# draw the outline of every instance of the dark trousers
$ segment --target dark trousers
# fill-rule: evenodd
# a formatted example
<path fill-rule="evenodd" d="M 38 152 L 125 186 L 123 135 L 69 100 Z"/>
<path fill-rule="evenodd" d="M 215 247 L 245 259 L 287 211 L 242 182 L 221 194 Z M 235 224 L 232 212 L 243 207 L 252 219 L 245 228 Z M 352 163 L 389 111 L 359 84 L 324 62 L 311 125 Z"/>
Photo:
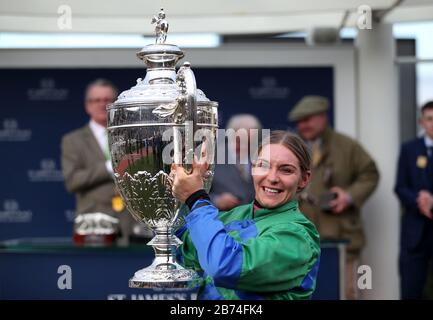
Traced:
<path fill-rule="evenodd" d="M 422 236 L 418 244 L 412 248 L 406 247 L 403 239 L 401 246 L 399 261 L 401 288 L 401 299 L 421 299 L 423 291 L 427 278 L 429 261 L 431 261 L 433 256 L 433 221 L 429 221 L 425 224 Z"/>

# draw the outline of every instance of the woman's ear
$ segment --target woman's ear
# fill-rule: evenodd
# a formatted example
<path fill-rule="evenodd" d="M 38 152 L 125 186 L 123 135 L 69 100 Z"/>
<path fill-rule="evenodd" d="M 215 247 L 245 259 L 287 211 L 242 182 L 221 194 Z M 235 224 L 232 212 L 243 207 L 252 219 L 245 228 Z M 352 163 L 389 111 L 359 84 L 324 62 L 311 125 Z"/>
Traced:
<path fill-rule="evenodd" d="M 299 181 L 298 188 L 298 192 L 304 189 L 308 184 L 311 178 L 311 170 L 307 170 L 303 175 L 302 173 L 301 180 Z"/>

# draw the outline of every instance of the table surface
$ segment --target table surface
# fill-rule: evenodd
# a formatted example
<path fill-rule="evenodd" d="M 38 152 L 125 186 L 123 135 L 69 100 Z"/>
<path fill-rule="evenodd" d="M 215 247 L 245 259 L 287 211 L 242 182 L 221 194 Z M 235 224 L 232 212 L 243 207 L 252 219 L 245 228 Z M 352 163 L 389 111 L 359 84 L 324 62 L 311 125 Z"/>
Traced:
<path fill-rule="evenodd" d="M 2 241 L 0 243 L 0 252 L 60 252 L 77 251 L 81 252 L 86 251 L 92 252 L 105 251 L 103 252 L 112 251 L 145 252 L 153 252 L 152 248 L 144 243 L 136 244 L 130 244 L 127 246 L 120 246 L 115 244 L 106 246 L 94 245 L 96 246 L 88 245 L 78 245 L 74 244 L 71 238 L 65 237 L 52 238 L 54 237 L 46 238 L 42 237 L 40 238 L 21 238 Z M 321 248 L 330 248 L 347 245 L 348 240 L 329 240 L 321 241 Z"/>
<path fill-rule="evenodd" d="M 138 296 L 142 296 L 146 299 L 154 297 L 150 290 L 136 289 L 130 289 L 127 285 L 128 279 L 135 271 L 148 265 L 152 262 L 154 255 L 152 247 L 145 244 L 132 244 L 128 246 L 79 246 L 74 244 L 71 238 L 21 238 L 0 242 L 0 299 L 105 299 L 120 296 L 127 299 L 134 299 Z M 321 267 L 318 275 L 316 291 L 313 298 L 318 299 L 339 299 L 339 257 L 345 246 L 346 241 L 322 241 Z M 57 283 L 59 277 L 58 270 L 59 265 L 69 265 L 73 270 L 74 290 L 58 290 Z M 158 296 L 158 300 L 166 297 Z M 189 299 L 189 295 L 182 298 Z M 175 296 L 166 296 L 170 299 Z"/>
<path fill-rule="evenodd" d="M 74 244 L 71 238 L 60 237 L 58 238 L 25 238 L 13 239 L 0 242 L 0 253 L 10 252 L 17 253 L 34 252 L 47 253 L 51 252 L 56 253 L 61 252 L 65 253 L 70 252 L 139 252 L 144 253 L 149 252 L 153 252 L 152 248 L 144 243 L 140 244 L 131 244 L 127 246 L 120 246 L 115 244 L 111 245 L 80 245 Z"/>

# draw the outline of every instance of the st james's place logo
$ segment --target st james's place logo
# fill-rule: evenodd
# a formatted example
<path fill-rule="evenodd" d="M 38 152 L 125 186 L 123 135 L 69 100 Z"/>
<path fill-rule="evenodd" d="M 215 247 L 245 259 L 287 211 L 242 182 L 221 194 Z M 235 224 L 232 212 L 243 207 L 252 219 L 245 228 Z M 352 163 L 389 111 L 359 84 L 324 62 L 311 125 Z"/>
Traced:
<path fill-rule="evenodd" d="M 40 163 L 40 169 L 34 170 L 28 170 L 29 181 L 34 182 L 58 182 L 63 181 L 63 176 L 61 170 L 57 169 L 56 165 L 56 161 L 53 159 L 42 159 Z"/>
<path fill-rule="evenodd" d="M 251 87 L 249 90 L 249 94 L 251 98 L 256 99 L 285 99 L 290 95 L 290 90 L 288 87 L 278 86 L 276 77 L 268 76 L 261 79 L 261 86 L 255 87 Z"/>
<path fill-rule="evenodd" d="M 14 199 L 8 199 L 3 202 L 3 209 L 0 213 L 0 223 L 27 223 L 31 222 L 32 218 L 32 211 L 28 210 L 20 210 L 18 202 Z"/>
<path fill-rule="evenodd" d="M 56 84 L 54 78 L 41 78 L 38 88 L 28 88 L 27 93 L 28 100 L 33 101 L 62 101 L 67 99 L 69 94 L 69 90 L 65 88 L 56 88 Z"/>
<path fill-rule="evenodd" d="M 29 129 L 21 129 L 20 130 L 19 125 L 17 120 L 13 118 L 8 118 L 3 120 L 3 126 L 0 130 L 0 142 L 8 141 L 15 142 L 19 142 L 28 141 L 30 140 L 32 135 L 32 131 Z"/>

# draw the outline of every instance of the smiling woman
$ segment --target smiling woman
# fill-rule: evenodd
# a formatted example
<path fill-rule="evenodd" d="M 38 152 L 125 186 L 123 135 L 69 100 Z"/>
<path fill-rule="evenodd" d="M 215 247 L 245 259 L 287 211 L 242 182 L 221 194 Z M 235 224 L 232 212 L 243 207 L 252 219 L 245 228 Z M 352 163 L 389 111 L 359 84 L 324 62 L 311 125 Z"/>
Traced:
<path fill-rule="evenodd" d="M 219 212 L 203 189 L 203 181 L 199 164 L 194 164 L 192 174 L 186 174 L 182 167 L 177 167 L 173 184 L 173 193 L 177 199 L 187 204 L 191 211 L 185 218 L 187 222 L 177 233 L 183 241 L 180 251 L 183 257 L 183 265 L 203 272 L 204 282 L 199 293 L 199 299 L 309 299 L 314 292 L 320 253 L 319 235 L 313 224 L 308 221 L 298 209 L 297 193 L 306 187 L 311 175 L 310 166 L 311 158 L 307 148 L 300 138 L 290 133 L 282 131 L 274 131 L 263 143 L 259 150 L 258 158 L 252 170 L 256 195 L 255 202 L 238 207 L 226 212 Z"/>
<path fill-rule="evenodd" d="M 277 207 L 295 198 L 296 193 L 305 188 L 309 180 L 311 173 L 309 169 L 309 154 L 306 149 L 298 151 L 299 159 L 291 149 L 296 149 L 297 145 L 301 148 L 304 146 L 300 139 L 280 131 L 273 133 L 267 143 L 263 146 L 259 152 L 259 156 L 253 168 L 252 172 L 256 194 L 255 197 L 257 201 L 261 206 L 269 208 Z M 302 157 L 303 153 L 306 156 Z"/>

